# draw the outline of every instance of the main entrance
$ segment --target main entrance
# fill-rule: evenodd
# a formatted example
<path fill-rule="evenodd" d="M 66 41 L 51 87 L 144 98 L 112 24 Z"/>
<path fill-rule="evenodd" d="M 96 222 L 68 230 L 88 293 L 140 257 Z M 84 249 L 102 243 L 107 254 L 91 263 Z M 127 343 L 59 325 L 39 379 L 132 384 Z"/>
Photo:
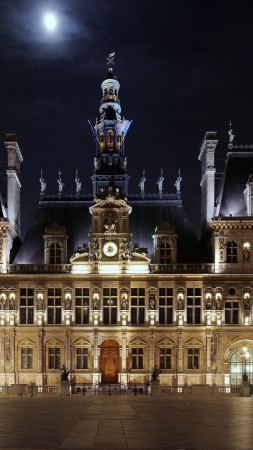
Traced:
<path fill-rule="evenodd" d="M 118 383 L 119 361 L 119 345 L 115 340 L 111 339 L 106 339 L 101 346 L 100 361 L 102 376 L 101 374 L 101 379 L 102 383 Z"/>

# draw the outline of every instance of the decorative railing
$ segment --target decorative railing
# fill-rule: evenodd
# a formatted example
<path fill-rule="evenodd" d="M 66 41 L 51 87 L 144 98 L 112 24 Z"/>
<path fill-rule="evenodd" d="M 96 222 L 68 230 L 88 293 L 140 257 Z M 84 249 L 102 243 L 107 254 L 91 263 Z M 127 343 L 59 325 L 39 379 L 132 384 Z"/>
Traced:
<path fill-rule="evenodd" d="M 88 383 L 71 383 L 71 394 L 73 395 L 77 394 L 82 395 L 138 395 L 146 395 L 150 393 L 150 387 L 149 383 L 98 383 L 94 384 Z"/>
<path fill-rule="evenodd" d="M 71 271 L 71 264 L 9 264 L 7 267 L 7 272 L 10 273 L 63 273 L 70 273 Z"/>
<path fill-rule="evenodd" d="M 214 271 L 214 264 L 150 264 L 150 272 L 153 273 L 213 273 Z"/>

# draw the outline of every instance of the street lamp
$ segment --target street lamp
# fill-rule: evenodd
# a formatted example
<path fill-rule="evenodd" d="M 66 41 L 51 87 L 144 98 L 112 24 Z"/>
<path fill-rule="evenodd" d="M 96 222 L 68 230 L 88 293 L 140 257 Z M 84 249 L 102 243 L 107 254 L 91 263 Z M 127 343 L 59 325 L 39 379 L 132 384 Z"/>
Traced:
<path fill-rule="evenodd" d="M 246 346 L 245 345 L 242 349 L 243 353 L 242 354 L 242 372 L 243 372 L 242 376 L 242 380 L 243 382 L 248 381 L 247 366 L 247 361 L 250 355 Z"/>

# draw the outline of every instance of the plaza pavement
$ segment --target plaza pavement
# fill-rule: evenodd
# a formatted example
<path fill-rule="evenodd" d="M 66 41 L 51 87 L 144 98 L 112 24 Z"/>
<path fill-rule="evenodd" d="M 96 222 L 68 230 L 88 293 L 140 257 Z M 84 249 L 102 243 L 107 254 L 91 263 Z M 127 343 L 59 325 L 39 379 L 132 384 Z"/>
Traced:
<path fill-rule="evenodd" d="M 62 449 L 69 450 L 92 449 L 109 450 L 137 449 L 210 450 L 240 450 L 253 449 L 253 397 L 214 397 L 192 396 L 184 397 L 164 396 L 160 397 L 139 395 L 135 396 L 102 396 L 44 397 L 0 397 L 0 450 L 34 449 Z"/>

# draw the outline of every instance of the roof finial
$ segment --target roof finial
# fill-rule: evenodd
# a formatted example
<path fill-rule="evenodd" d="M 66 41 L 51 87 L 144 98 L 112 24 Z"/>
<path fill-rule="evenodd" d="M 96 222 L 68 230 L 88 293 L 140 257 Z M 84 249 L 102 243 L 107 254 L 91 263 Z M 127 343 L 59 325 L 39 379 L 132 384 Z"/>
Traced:
<path fill-rule="evenodd" d="M 43 177 L 43 172 L 41 168 L 41 175 L 39 181 L 41 185 L 40 194 L 43 195 L 44 195 L 46 188 L 46 183 Z"/>
<path fill-rule="evenodd" d="M 182 179 L 180 175 L 180 170 L 179 168 L 178 175 L 178 176 L 174 184 L 174 185 L 176 188 L 178 194 L 180 194 L 181 189 L 181 185 L 180 187 Z"/>
<path fill-rule="evenodd" d="M 114 65 L 115 52 L 113 52 L 109 54 L 108 57 L 106 57 L 108 67 L 110 65 Z"/>
<path fill-rule="evenodd" d="M 163 170 L 161 167 L 161 174 L 157 182 L 156 181 L 157 186 L 158 184 L 159 194 L 162 194 L 163 190 L 163 183 L 164 179 L 163 174 Z"/>
<path fill-rule="evenodd" d="M 75 179 L 76 187 L 76 194 L 79 195 L 80 193 L 82 184 L 78 176 L 78 171 L 76 168 L 76 175 Z"/>
<path fill-rule="evenodd" d="M 229 148 L 233 146 L 233 142 L 235 135 L 233 132 L 232 127 L 232 123 L 230 119 L 229 125 L 229 129 L 228 133 L 229 135 L 229 142 L 228 146 Z"/>
<path fill-rule="evenodd" d="M 64 184 L 61 177 L 61 172 L 59 168 L 59 177 L 57 181 L 59 186 L 59 194 L 60 194 L 62 193 Z"/>
<path fill-rule="evenodd" d="M 145 169 L 143 169 L 143 175 L 140 181 L 139 186 L 141 190 L 141 193 L 144 193 L 145 189 L 145 185 L 144 187 L 146 179 L 145 176 Z"/>

